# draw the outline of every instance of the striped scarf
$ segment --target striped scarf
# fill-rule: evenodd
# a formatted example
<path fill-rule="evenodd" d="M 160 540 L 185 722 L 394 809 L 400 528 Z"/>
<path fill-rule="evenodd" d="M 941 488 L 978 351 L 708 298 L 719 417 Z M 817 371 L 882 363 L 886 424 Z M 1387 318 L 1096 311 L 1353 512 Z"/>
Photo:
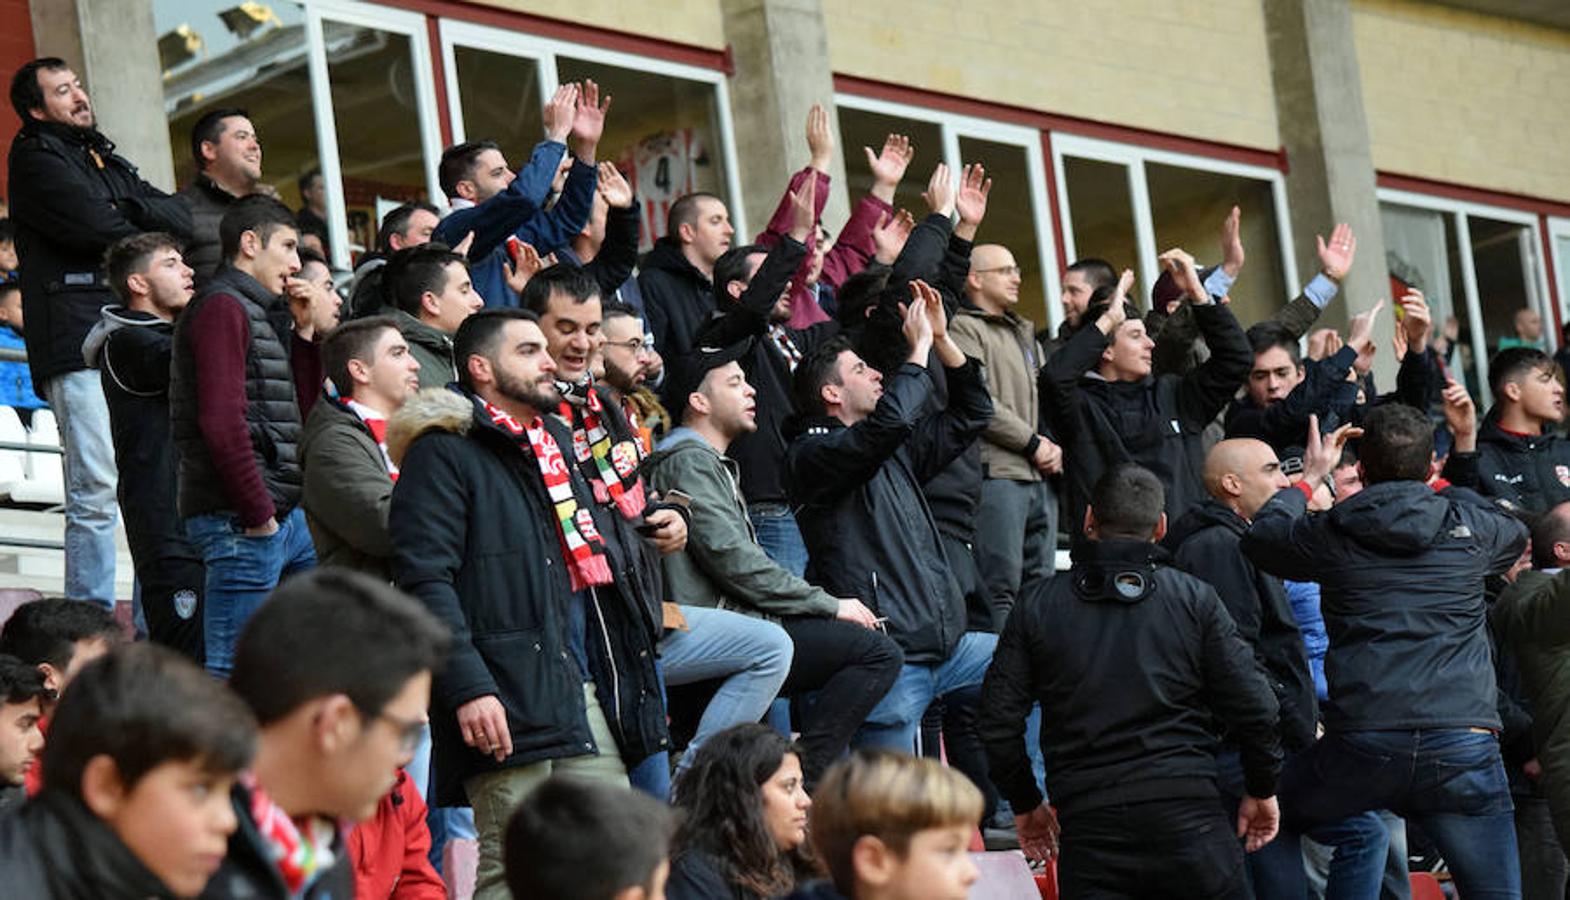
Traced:
<path fill-rule="evenodd" d="M 365 424 L 378 444 L 384 464 L 392 481 L 396 483 L 399 476 L 399 469 L 391 460 L 386 442 L 387 420 L 380 412 L 351 399 L 346 401 L 340 401 Z"/>
<path fill-rule="evenodd" d="M 571 484 L 570 472 L 559 448 L 540 417 L 536 417 L 526 428 L 504 411 L 485 402 L 484 408 L 494 424 L 506 430 L 522 448 L 525 442 L 537 462 L 554 511 L 563 553 L 574 593 L 587 587 L 611 584 L 612 576 L 603 540 L 595 527 L 590 510 L 579 506 Z"/>
<path fill-rule="evenodd" d="M 242 784 L 250 792 L 250 814 L 270 858 L 277 869 L 291 896 L 300 896 L 318 875 L 329 870 L 336 861 L 332 847 L 339 831 L 335 824 L 318 816 L 311 816 L 298 823 L 273 802 L 250 774 L 242 776 Z M 302 834 L 302 824 L 307 832 Z"/>
<path fill-rule="evenodd" d="M 797 367 L 802 360 L 803 354 L 796 345 L 787 328 L 777 323 L 771 323 L 768 327 L 768 337 L 776 346 L 785 358 L 789 371 L 794 372 Z"/>
<path fill-rule="evenodd" d="M 585 473 L 592 485 L 598 503 L 614 502 L 623 517 L 632 521 L 641 521 L 646 503 L 644 487 L 638 473 L 641 456 L 637 440 L 614 442 L 604 424 L 605 411 L 590 379 L 576 384 L 558 382 L 558 388 L 563 398 L 557 414 L 572 429 L 575 460 L 582 465 L 592 460 L 593 470 Z"/>

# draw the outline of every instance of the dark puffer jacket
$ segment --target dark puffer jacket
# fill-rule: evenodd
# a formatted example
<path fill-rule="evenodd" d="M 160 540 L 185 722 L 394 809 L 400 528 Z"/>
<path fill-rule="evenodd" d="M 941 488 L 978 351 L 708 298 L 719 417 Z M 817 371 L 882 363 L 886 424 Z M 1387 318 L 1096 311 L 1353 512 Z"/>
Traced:
<path fill-rule="evenodd" d="M 1486 625 L 1485 578 L 1505 572 L 1520 556 L 1528 540 L 1525 526 L 1470 490 L 1452 487 L 1439 494 L 1417 480 L 1375 483 L 1322 515 L 1306 515 L 1307 495 L 1296 487 L 1280 491 L 1260 510 L 1242 541 L 1243 552 L 1262 570 L 1286 579 L 1320 582 L 1322 609 L 1330 641 L 1325 663 L 1330 697 L 1324 708 L 1326 729 L 1343 731 L 1502 727 L 1496 706 L 1496 680 Z"/>
<path fill-rule="evenodd" d="M 213 275 L 222 261 L 219 226 L 223 216 L 239 198 L 220 187 L 202 172 L 176 196 L 189 209 L 192 220 L 192 236 L 185 248 L 183 256 L 184 262 L 193 269 L 197 282 L 201 283 Z"/>
<path fill-rule="evenodd" d="M 1237 626 L 1239 636 L 1249 646 L 1272 687 L 1280 707 L 1280 724 L 1284 747 L 1293 753 L 1306 748 L 1314 741 L 1317 722 L 1317 701 L 1303 641 L 1281 580 L 1258 569 L 1241 551 L 1241 539 L 1249 524 L 1233 510 L 1212 499 L 1190 511 L 1175 525 L 1167 539 L 1178 567 L 1213 586 Z"/>
<path fill-rule="evenodd" d="M 888 621 L 888 630 L 912 664 L 935 664 L 948 658 L 966 629 L 964 601 L 945 555 L 940 534 L 921 487 L 976 441 L 993 413 L 978 363 L 969 359 L 962 367 L 945 370 L 950 399 L 946 409 L 929 413 L 928 400 L 934 388 L 933 375 L 924 367 L 907 362 L 884 381 L 884 393 L 869 417 L 848 428 L 837 418 L 821 416 L 805 420 L 785 459 L 785 479 L 792 501 L 802 505 L 797 517 L 810 556 L 806 577 L 835 597 L 857 597 Z"/>
<path fill-rule="evenodd" d="M 1447 461 L 1443 476 L 1457 486 L 1472 488 L 1488 498 L 1502 503 L 1511 508 L 1537 513 L 1542 512 L 1570 499 L 1570 440 L 1556 433 L 1533 435 L 1516 434 L 1501 429 L 1491 414 L 1479 429 L 1476 452 L 1472 453 L 1454 452 Z"/>
<path fill-rule="evenodd" d="M 116 301 L 102 274 L 102 262 L 106 249 L 117 240 L 145 231 L 166 231 L 183 240 L 191 235 L 190 213 L 180 201 L 145 182 L 131 163 L 114 153 L 114 144 L 99 132 L 30 119 L 12 142 L 9 157 L 10 215 L 16 224 L 28 357 L 35 389 L 42 391 L 51 377 L 85 368 L 81 349 L 88 332 L 99 322 L 99 309 Z"/>

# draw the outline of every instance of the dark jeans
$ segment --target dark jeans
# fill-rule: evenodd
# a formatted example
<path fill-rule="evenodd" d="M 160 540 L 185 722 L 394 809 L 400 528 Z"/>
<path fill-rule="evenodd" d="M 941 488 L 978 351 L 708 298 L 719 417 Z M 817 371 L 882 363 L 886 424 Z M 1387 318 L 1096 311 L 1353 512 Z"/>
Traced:
<path fill-rule="evenodd" d="M 815 701 L 799 722 L 805 784 L 812 787 L 827 767 L 843 754 L 858 728 L 894 682 L 903 664 L 903 653 L 896 643 L 882 632 L 833 618 L 787 618 L 780 623 L 795 645 L 794 655 L 780 694 L 788 696 L 816 692 Z"/>
<path fill-rule="evenodd" d="M 205 663 L 203 624 L 204 620 L 202 597 L 205 591 L 205 568 L 201 558 L 193 548 L 188 555 L 167 554 L 160 556 L 138 557 L 135 567 L 140 587 L 140 597 L 150 640 L 176 650 L 200 665 Z"/>
<path fill-rule="evenodd" d="M 1434 841 L 1453 875 L 1458 894 L 1468 900 L 1521 897 L 1521 882 L 1511 798 L 1495 735 L 1463 728 L 1410 731 L 1366 731 L 1331 733 L 1286 763 L 1279 790 L 1286 827 L 1302 832 L 1366 810 L 1389 809 L 1417 823 Z"/>
<path fill-rule="evenodd" d="M 1567 859 L 1556 837 L 1546 798 L 1516 795 L 1514 819 L 1517 831 L 1522 879 L 1522 900 L 1565 900 L 1567 885 Z"/>
<path fill-rule="evenodd" d="M 1323 895 L 1326 900 L 1365 900 L 1379 895 L 1387 857 L 1388 839 L 1386 828 L 1378 814 L 1370 811 L 1351 815 L 1341 820 L 1309 829 L 1307 836 L 1333 850 Z M 1269 844 L 1245 856 L 1245 872 L 1253 895 L 1264 900 L 1280 898 L 1306 898 L 1310 892 L 1302 846 L 1303 834 L 1283 827 Z M 1235 821 L 1244 791 L 1244 777 L 1239 755 L 1235 749 L 1227 749 L 1217 754 L 1218 786 L 1222 794 L 1222 807 L 1230 823 Z"/>
<path fill-rule="evenodd" d="M 1245 900 L 1249 896 L 1244 876 L 1242 848 L 1218 803 L 1200 797 L 1114 805 L 1061 816 L 1060 858 L 1058 864 L 1059 893 L 1062 900 L 1136 900 Z"/>
<path fill-rule="evenodd" d="M 1047 481 L 1023 482 L 988 477 L 982 483 L 980 514 L 976 523 L 976 555 L 994 611 L 993 629 L 1000 631 L 1023 588 L 1053 576 L 1057 538 L 1057 501 Z"/>

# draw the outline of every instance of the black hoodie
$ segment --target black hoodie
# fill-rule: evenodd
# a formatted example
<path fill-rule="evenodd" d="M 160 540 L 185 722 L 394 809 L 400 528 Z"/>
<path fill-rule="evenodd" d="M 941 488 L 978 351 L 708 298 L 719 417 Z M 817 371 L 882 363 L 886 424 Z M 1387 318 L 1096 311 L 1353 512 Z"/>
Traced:
<path fill-rule="evenodd" d="M 1284 747 L 1296 753 L 1314 742 L 1318 703 L 1303 641 L 1281 580 L 1258 569 L 1242 553 L 1240 543 L 1249 524 L 1235 511 L 1212 499 L 1186 513 L 1175 525 L 1165 541 L 1174 553 L 1174 564 L 1214 587 L 1269 681 L 1280 706 L 1280 723 Z"/>
<path fill-rule="evenodd" d="M 1495 674 L 1486 628 L 1485 578 L 1505 572 L 1520 556 L 1527 543 L 1527 527 L 1470 490 L 1452 487 L 1438 494 L 1422 482 L 1404 480 L 1375 483 L 1322 515 L 1306 515 L 1307 495 L 1296 487 L 1282 490 L 1260 510 L 1242 541 L 1243 552 L 1261 569 L 1287 579 L 1319 582 L 1329 645 L 1324 665 L 1330 689 L 1324 717 L 1327 730 L 1403 730 L 1476 727 L 1499 730 Z"/>
<path fill-rule="evenodd" d="M 641 263 L 638 281 L 649 331 L 659 352 L 669 361 L 685 355 L 692 349 L 698 333 L 715 309 L 712 280 L 702 273 L 684 256 L 678 243 L 670 236 L 659 238 Z"/>
<path fill-rule="evenodd" d="M 1275 697 L 1212 586 L 1167 565 L 1167 553 L 1149 542 L 1128 540 L 1083 541 L 1074 548 L 1074 568 L 1026 590 L 1009 617 L 984 683 L 979 731 L 986 748 L 992 780 L 1017 812 L 1030 811 L 1042 802 L 1025 748 L 1025 718 L 1035 702 L 1042 706 L 1041 746 L 1045 758 L 1048 790 L 1057 809 L 1068 815 L 1112 804 L 1176 798 L 1217 798 L 1214 721 L 1219 718 L 1239 746 L 1248 794 L 1261 798 L 1273 796 L 1282 758 Z"/>

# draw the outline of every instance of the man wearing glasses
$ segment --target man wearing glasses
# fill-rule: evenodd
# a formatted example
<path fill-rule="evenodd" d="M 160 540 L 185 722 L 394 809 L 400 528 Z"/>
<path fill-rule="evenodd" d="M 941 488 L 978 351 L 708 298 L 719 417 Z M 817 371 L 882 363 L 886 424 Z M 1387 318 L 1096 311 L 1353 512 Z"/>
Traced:
<path fill-rule="evenodd" d="M 610 301 L 603 304 L 601 331 L 604 340 L 599 358 L 590 365 L 597 382 L 607 387 L 621 406 L 642 447 L 645 456 L 653 452 L 654 443 L 671 428 L 671 418 L 651 389 L 663 381 L 663 360 L 653 346 L 652 337 L 645 333 L 643 321 L 634 307 L 626 303 Z"/>

